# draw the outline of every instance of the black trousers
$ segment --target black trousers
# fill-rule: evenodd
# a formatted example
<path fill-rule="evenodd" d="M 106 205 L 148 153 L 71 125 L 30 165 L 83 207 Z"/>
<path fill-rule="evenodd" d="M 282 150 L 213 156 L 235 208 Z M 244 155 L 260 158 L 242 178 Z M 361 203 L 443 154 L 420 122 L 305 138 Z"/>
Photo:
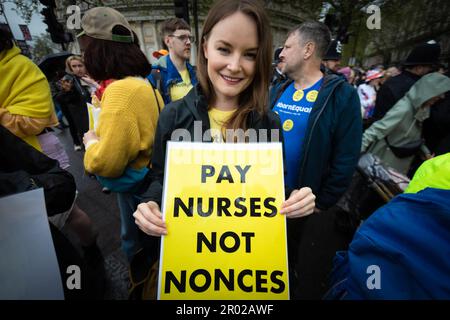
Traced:
<path fill-rule="evenodd" d="M 341 209 L 334 208 L 329 210 L 312 214 L 302 218 L 292 219 L 288 219 L 288 243 L 290 278 L 290 285 L 291 299 L 312 299 L 316 300 L 322 298 L 329 288 L 329 279 L 333 266 L 333 260 L 337 251 L 346 250 L 354 234 L 339 228 L 337 211 Z"/>
<path fill-rule="evenodd" d="M 69 104 L 60 104 L 61 110 L 66 118 L 69 124 L 69 129 L 74 145 L 81 145 L 82 140 L 84 133 L 89 130 L 89 120 L 87 108 L 84 106 L 77 104 L 67 103 Z"/>

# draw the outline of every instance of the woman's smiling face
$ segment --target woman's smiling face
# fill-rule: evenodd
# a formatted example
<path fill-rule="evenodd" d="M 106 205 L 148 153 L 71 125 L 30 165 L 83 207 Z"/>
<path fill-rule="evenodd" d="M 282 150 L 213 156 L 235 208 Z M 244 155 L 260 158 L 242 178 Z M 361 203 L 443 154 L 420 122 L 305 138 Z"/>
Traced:
<path fill-rule="evenodd" d="M 208 76 L 214 88 L 215 96 L 214 107 L 221 109 L 232 109 L 238 107 L 239 96 L 252 82 L 254 78 L 256 66 L 256 57 L 258 49 L 258 39 L 256 23 L 248 16 L 241 12 L 237 12 L 220 21 L 213 27 L 206 40 L 203 46 L 204 54 L 207 60 L 207 68 Z"/>

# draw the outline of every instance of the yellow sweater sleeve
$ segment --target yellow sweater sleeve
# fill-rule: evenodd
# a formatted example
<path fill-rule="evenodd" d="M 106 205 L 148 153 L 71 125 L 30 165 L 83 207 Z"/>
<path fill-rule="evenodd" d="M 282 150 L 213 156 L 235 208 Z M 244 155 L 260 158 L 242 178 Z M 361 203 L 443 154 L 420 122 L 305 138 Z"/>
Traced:
<path fill-rule="evenodd" d="M 96 134 L 99 138 L 98 142 L 90 146 L 86 151 L 84 159 L 85 168 L 88 172 L 102 176 L 112 178 L 119 177 L 131 162 L 138 160 L 139 164 L 137 169 L 146 166 L 149 162 L 154 136 L 158 114 L 156 101 L 149 85 L 133 78 L 128 78 L 114 82 L 106 89 L 102 98 L 100 115 Z"/>
<path fill-rule="evenodd" d="M 21 138 L 37 135 L 43 131 L 46 127 L 56 125 L 58 122 L 55 114 L 53 113 L 50 117 L 46 118 L 35 118 L 26 116 L 18 115 L 13 115 L 9 113 L 7 109 L 0 109 L 0 124 L 10 130 L 12 133 Z"/>

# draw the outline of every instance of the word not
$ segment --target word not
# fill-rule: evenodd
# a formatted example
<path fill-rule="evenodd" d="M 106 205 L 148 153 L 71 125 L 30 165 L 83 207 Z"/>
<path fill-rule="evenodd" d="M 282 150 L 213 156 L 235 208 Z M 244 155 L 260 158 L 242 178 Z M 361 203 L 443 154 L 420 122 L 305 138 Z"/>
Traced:
<path fill-rule="evenodd" d="M 239 249 L 240 245 L 240 239 L 239 235 L 231 231 L 223 233 L 220 238 L 219 242 L 221 249 L 225 252 L 230 253 L 235 252 Z M 216 252 L 217 244 L 217 233 L 212 231 L 210 239 L 204 233 L 200 232 L 197 235 L 197 253 L 202 252 L 203 244 L 212 252 Z M 241 234 L 244 239 L 245 237 L 245 252 L 251 252 L 251 238 L 256 236 L 254 232 L 242 232 Z M 231 247 L 226 244 L 226 240 L 231 238 L 235 241 Z"/>

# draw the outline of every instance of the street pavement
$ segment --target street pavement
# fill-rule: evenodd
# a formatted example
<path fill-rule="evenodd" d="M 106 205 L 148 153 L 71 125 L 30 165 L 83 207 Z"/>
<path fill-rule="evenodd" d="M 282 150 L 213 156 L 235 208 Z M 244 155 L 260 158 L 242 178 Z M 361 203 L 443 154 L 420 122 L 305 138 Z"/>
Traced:
<path fill-rule="evenodd" d="M 70 159 L 70 166 L 68 170 L 74 177 L 76 181 L 78 193 L 77 204 L 90 216 L 99 235 L 97 241 L 105 260 L 105 268 L 107 280 L 106 285 L 105 299 L 122 300 L 128 298 L 127 287 L 128 289 L 128 270 L 126 258 L 120 247 L 120 216 L 115 193 L 107 194 L 103 193 L 101 185 L 94 179 L 89 177 L 84 170 L 83 161 L 84 151 L 74 151 L 72 142 L 68 128 L 63 130 L 55 129 L 55 133 L 58 137 L 65 148 Z M 75 246 L 77 249 L 81 250 L 79 241 L 75 235 L 65 228 L 63 232 Z"/>

